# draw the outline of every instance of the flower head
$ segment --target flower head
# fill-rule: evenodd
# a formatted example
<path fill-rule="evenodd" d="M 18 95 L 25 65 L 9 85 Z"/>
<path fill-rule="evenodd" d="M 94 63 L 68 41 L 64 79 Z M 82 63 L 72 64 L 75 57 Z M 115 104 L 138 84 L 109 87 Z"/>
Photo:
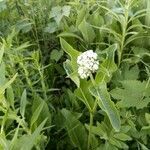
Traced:
<path fill-rule="evenodd" d="M 91 75 L 89 74 L 96 72 L 98 70 L 99 66 L 99 62 L 97 58 L 98 57 L 96 53 L 94 52 L 92 51 L 94 50 L 89 50 L 85 52 L 84 52 L 80 55 L 78 56 L 77 60 L 78 68 L 78 72 L 79 76 L 83 79 L 88 77 L 89 76 Z"/>

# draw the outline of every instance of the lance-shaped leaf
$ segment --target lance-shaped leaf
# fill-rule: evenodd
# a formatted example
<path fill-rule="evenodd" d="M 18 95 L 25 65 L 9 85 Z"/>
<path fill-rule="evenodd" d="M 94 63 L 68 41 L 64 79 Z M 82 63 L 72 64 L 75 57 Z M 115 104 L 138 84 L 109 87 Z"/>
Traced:
<path fill-rule="evenodd" d="M 78 67 L 77 62 L 77 58 L 79 55 L 81 53 L 76 50 L 64 40 L 65 39 L 60 38 L 60 42 L 63 50 L 69 55 L 71 60 L 67 60 L 64 64 L 64 67 L 66 71 L 68 76 L 74 81 L 72 82 L 76 82 L 75 83 L 79 88 L 79 81 L 77 71 Z"/>
<path fill-rule="evenodd" d="M 22 94 L 21 98 L 20 107 L 20 112 L 23 118 L 24 116 L 25 118 L 25 111 L 27 103 L 27 96 L 26 89 L 25 89 Z"/>
<path fill-rule="evenodd" d="M 13 77 L 14 78 L 12 78 L 5 84 L 1 87 L 0 88 L 0 94 L 3 94 L 6 88 L 7 89 L 8 88 L 11 83 L 12 85 L 12 82 L 16 79 L 17 75 L 16 73 Z"/>
<path fill-rule="evenodd" d="M 1 65 L 3 55 L 4 53 L 4 45 L 1 46 L 0 44 L 1 48 L 0 49 L 0 63 Z"/>
<path fill-rule="evenodd" d="M 102 108 L 104 112 L 105 111 L 108 116 L 112 126 L 116 131 L 119 131 L 121 126 L 120 117 L 118 112 L 116 108 L 114 103 L 111 101 L 110 96 L 107 90 L 106 84 L 104 83 L 100 84 L 100 85 L 96 87 L 97 86 L 94 86 L 89 89 L 92 95 L 95 97 L 99 100 L 98 103 L 98 104 L 101 108 L 101 110 Z"/>

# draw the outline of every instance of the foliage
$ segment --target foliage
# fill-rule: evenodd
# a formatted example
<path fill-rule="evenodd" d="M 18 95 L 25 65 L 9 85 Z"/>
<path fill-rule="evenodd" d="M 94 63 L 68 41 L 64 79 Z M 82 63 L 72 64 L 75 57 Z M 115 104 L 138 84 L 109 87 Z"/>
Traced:
<path fill-rule="evenodd" d="M 71 150 L 77 149 L 82 150 L 108 150 L 131 149 L 137 149 L 146 150 L 150 149 L 150 111 L 149 107 L 150 103 L 150 56 L 149 52 L 150 44 L 150 2 L 147 0 L 105 0 L 101 1 L 95 0 L 80 1 L 76 0 L 71 1 L 59 0 L 39 0 L 35 1 L 31 0 L 26 1 L 22 0 L 0 0 L 0 100 L 0 149 L 19 150 L 17 149 L 29 150 L 33 149 L 42 150 L 44 149 Z M 78 67 L 77 60 L 78 56 L 88 50 L 92 50 L 98 55 L 99 65 L 99 69 L 89 77 L 85 79 L 81 79 L 78 73 Z"/>

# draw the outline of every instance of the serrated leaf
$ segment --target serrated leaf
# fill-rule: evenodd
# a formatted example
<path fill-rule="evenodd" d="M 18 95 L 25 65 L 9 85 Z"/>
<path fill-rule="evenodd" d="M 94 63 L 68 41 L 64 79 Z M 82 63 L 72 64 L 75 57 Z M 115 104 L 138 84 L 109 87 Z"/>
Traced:
<path fill-rule="evenodd" d="M 148 97 L 146 97 L 146 82 L 141 82 L 137 80 L 125 80 L 121 82 L 123 89 L 121 88 L 117 88 L 112 90 L 111 93 L 112 97 L 118 100 L 121 100 L 116 104 L 120 107 L 128 107 L 126 108 L 132 107 L 136 107 L 137 109 L 141 109 L 147 106 L 150 101 L 150 98 Z"/>
<path fill-rule="evenodd" d="M 134 80 L 138 79 L 139 71 L 138 66 L 136 65 L 132 67 L 131 67 L 127 64 L 122 65 L 124 66 L 122 73 L 123 75 L 124 80 Z"/>

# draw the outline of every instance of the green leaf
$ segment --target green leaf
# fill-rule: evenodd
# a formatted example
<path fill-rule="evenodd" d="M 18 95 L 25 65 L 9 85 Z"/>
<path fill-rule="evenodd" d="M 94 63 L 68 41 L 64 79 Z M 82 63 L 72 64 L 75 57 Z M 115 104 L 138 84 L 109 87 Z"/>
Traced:
<path fill-rule="evenodd" d="M 122 133 L 118 133 L 114 135 L 114 139 L 115 138 L 122 141 L 128 141 L 132 140 L 132 138 L 126 134 Z"/>
<path fill-rule="evenodd" d="M 63 51 L 59 51 L 55 49 L 53 50 L 52 50 L 50 58 L 52 59 L 50 60 L 55 60 L 56 62 L 60 60 L 60 59 L 63 55 Z"/>
<path fill-rule="evenodd" d="M 98 102 L 98 103 L 101 108 L 101 110 L 102 108 L 104 112 L 105 111 L 108 116 L 112 126 L 116 131 L 119 131 L 121 126 L 120 117 L 117 109 L 116 108 L 114 103 L 113 102 L 112 100 L 111 102 L 110 96 L 107 90 L 106 84 L 104 83 L 100 84 L 100 85 L 96 87 L 92 87 L 89 89 L 91 93 L 94 97 L 98 98 L 99 101 Z M 100 104 L 99 102 L 100 101 Z"/>
<path fill-rule="evenodd" d="M 141 82 L 137 80 L 123 80 L 125 81 L 121 81 L 121 83 L 123 88 L 118 88 L 118 87 L 112 90 L 111 93 L 112 97 L 118 100 L 120 100 L 117 104 L 118 106 L 123 108 L 125 107 L 129 108 L 130 107 L 136 107 L 137 109 L 141 109 L 147 106 L 150 101 L 150 99 L 148 95 L 150 95 L 147 93 L 149 93 L 146 88 L 146 82 Z"/>
<path fill-rule="evenodd" d="M 66 5 L 66 6 L 61 7 L 59 6 L 53 7 L 51 11 L 50 17 L 54 18 L 57 24 L 59 25 L 61 20 L 64 16 L 68 17 L 70 14 L 71 7 Z"/>
<path fill-rule="evenodd" d="M 64 6 L 62 8 L 62 14 L 67 17 L 71 14 L 70 13 L 71 7 L 68 5 Z"/>
<path fill-rule="evenodd" d="M 146 113 L 145 114 L 146 121 L 150 126 L 150 114 Z"/>
<path fill-rule="evenodd" d="M 44 32 L 49 33 L 53 33 L 57 31 L 58 26 L 56 22 L 51 22 L 44 28 Z"/>
<path fill-rule="evenodd" d="M 17 76 L 17 74 L 16 74 L 12 77 L 14 78 L 12 78 L 6 83 L 1 87 L 0 88 L 0 94 L 3 94 L 5 90 L 6 89 L 11 85 L 9 84 L 13 84 L 12 83 L 15 79 Z"/>
<path fill-rule="evenodd" d="M 129 148 L 127 144 L 123 143 L 122 141 L 116 140 L 116 139 L 112 137 L 112 138 L 109 139 L 109 142 L 113 145 L 121 149 L 128 149 Z"/>
<path fill-rule="evenodd" d="M 85 17 L 87 13 L 87 8 L 85 6 L 80 10 L 79 9 L 78 13 L 76 21 L 76 26 L 78 27 Z"/>
<path fill-rule="evenodd" d="M 2 0 L 0 2 L 0 13 L 6 9 L 7 9 L 6 1 Z"/>
<path fill-rule="evenodd" d="M 143 144 L 139 142 L 138 143 L 140 144 L 141 148 L 141 150 L 149 150 L 149 148 L 148 148 Z"/>
<path fill-rule="evenodd" d="M 12 86 L 9 86 L 7 89 L 7 93 L 6 91 L 7 95 L 7 101 L 9 101 L 10 106 L 14 109 L 15 109 L 14 104 L 15 103 L 14 98 L 14 94 Z"/>
<path fill-rule="evenodd" d="M 32 23 L 33 25 L 32 21 L 31 23 L 29 19 L 22 19 L 18 21 L 15 26 L 16 26 L 17 32 L 18 30 L 24 32 L 22 33 L 26 33 L 32 30 Z"/>
<path fill-rule="evenodd" d="M 77 86 L 78 88 L 80 86 L 80 82 L 77 71 L 73 71 L 73 70 L 71 66 L 71 61 L 70 60 L 66 60 L 63 64 L 65 70 L 68 76 Z"/>
<path fill-rule="evenodd" d="M 94 100 L 92 96 L 89 91 L 89 87 L 91 86 L 91 81 L 81 80 L 80 85 L 81 86 L 74 91 L 76 92 L 74 92 L 77 97 L 86 105 L 89 110 L 92 110 L 94 106 Z"/>
<path fill-rule="evenodd" d="M 79 55 L 81 53 L 76 50 L 72 48 L 73 47 L 69 45 L 64 39 L 60 38 L 60 42 L 63 50 L 70 56 L 71 60 L 67 60 L 64 64 L 64 67 L 68 75 L 73 81 L 77 86 L 78 88 L 79 86 L 79 80 L 77 72 L 78 67 L 77 62 L 77 58 Z"/>
<path fill-rule="evenodd" d="M 34 112 L 31 118 L 31 122 L 30 125 L 32 128 L 33 125 L 37 120 L 43 108 L 44 104 L 44 102 L 41 102 L 41 103 Z"/>
<path fill-rule="evenodd" d="M 13 146 L 12 150 L 22 149 L 20 150 L 31 150 L 36 143 L 36 141 L 39 137 L 40 136 L 40 132 L 41 132 L 46 122 L 46 120 L 44 120 L 36 129 L 31 135 L 25 135 L 21 136 L 18 140 L 16 140 L 14 147 Z"/>
<path fill-rule="evenodd" d="M 0 64 L 1 64 L 4 52 L 4 44 L 0 45 L 1 46 L 0 49 Z"/>
<path fill-rule="evenodd" d="M 23 116 L 21 117 L 25 117 L 25 111 L 27 103 L 27 97 L 26 90 L 24 90 L 21 97 L 20 108 L 20 114 Z"/>
<path fill-rule="evenodd" d="M 103 51 L 103 53 L 106 53 L 106 59 L 102 62 L 99 70 L 97 74 L 96 73 L 96 77 L 95 79 L 96 83 L 99 83 L 103 81 L 108 82 L 109 82 L 112 76 L 112 73 L 116 71 L 117 70 L 117 66 L 114 61 L 115 52 L 117 49 L 117 44 L 114 44 L 108 47 L 108 48 Z"/>
<path fill-rule="evenodd" d="M 91 131 L 93 134 L 99 136 L 101 139 L 108 140 L 109 136 L 108 138 L 107 132 L 107 128 L 105 124 L 103 122 L 102 124 L 98 123 L 97 122 L 97 126 L 92 126 Z M 85 124 L 87 125 L 85 125 L 88 130 L 89 130 L 89 125 Z M 104 127 L 104 125 L 105 125 L 105 126 Z"/>
<path fill-rule="evenodd" d="M 83 40 L 81 37 L 74 33 L 68 32 L 63 32 L 58 35 L 56 36 L 59 37 L 71 37 L 79 39 L 80 41 L 84 41 Z"/>
<path fill-rule="evenodd" d="M 6 83 L 5 72 L 5 64 L 2 62 L 0 65 L 0 88 L 2 86 Z"/>
<path fill-rule="evenodd" d="M 92 26 L 89 26 L 91 25 L 84 20 L 86 19 L 83 19 L 83 20 L 78 27 L 81 32 L 83 36 L 83 37 L 87 43 L 89 43 L 93 42 L 93 39 L 94 41 L 96 34 L 95 36 L 94 28 L 93 30 Z"/>
<path fill-rule="evenodd" d="M 0 134 L 0 146 L 1 150 L 11 150 L 9 149 L 10 143 L 9 142 L 3 134 Z"/>
<path fill-rule="evenodd" d="M 46 119 L 47 119 L 46 124 L 48 126 L 52 125 L 51 124 L 51 115 L 48 105 L 45 100 L 44 100 L 40 97 L 39 96 L 35 96 L 34 99 L 32 106 L 32 112 L 35 112 L 39 105 L 41 105 L 43 102 L 43 107 L 35 123 L 34 124 L 34 128 L 38 128 L 36 127 L 39 126 L 41 123 L 42 122 Z"/>
<path fill-rule="evenodd" d="M 72 67 L 74 71 L 77 71 L 77 58 L 79 55 L 81 53 L 76 50 L 64 40 L 65 39 L 60 38 L 60 41 L 62 49 L 70 56 L 71 60 L 71 66 L 72 64 L 71 68 Z"/>
<path fill-rule="evenodd" d="M 139 70 L 137 65 L 136 65 L 132 67 L 128 66 L 130 65 L 126 63 L 122 65 L 123 68 L 121 72 L 122 72 L 122 77 L 123 75 L 124 80 L 133 80 L 138 79 L 139 74 Z"/>
<path fill-rule="evenodd" d="M 87 148 L 87 135 L 86 131 L 84 127 L 80 122 L 80 121 L 76 119 L 76 118 L 73 114 L 73 113 L 68 110 L 64 109 L 62 109 L 61 112 L 63 115 L 65 119 L 65 125 L 69 136 L 71 141 L 74 146 L 75 147 L 76 147 L 80 150 L 86 150 Z"/>

